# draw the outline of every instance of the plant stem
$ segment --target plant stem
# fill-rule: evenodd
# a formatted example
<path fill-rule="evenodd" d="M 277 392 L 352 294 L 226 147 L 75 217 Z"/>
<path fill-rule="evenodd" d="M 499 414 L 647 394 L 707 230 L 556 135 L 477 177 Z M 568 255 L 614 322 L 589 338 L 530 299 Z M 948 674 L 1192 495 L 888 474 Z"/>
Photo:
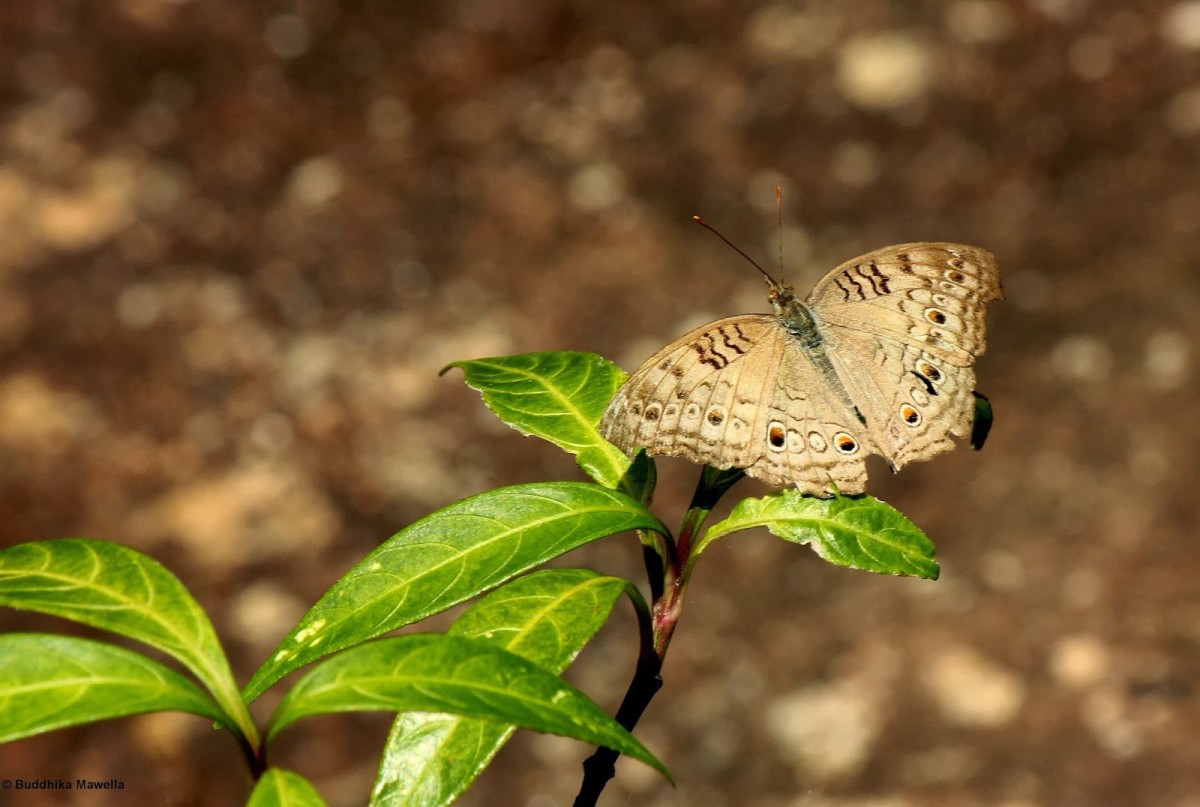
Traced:
<path fill-rule="evenodd" d="M 635 674 L 614 719 L 631 732 L 654 696 L 663 685 L 660 673 L 662 661 L 652 653 L 645 663 L 640 658 Z M 615 774 L 615 763 L 619 756 L 619 751 L 601 746 L 583 763 L 584 775 L 581 787 L 574 802 L 574 807 L 594 807 L 603 789 Z"/>
<path fill-rule="evenodd" d="M 662 556 L 655 547 L 643 543 L 643 558 L 647 571 L 652 601 L 656 601 L 662 596 L 666 571 Z"/>
<path fill-rule="evenodd" d="M 653 602 L 648 620 L 639 615 L 642 639 L 635 673 L 615 716 L 618 723 L 631 732 L 655 695 L 663 686 L 661 671 L 665 656 L 682 611 L 683 596 L 688 582 L 688 558 L 696 537 L 716 502 L 745 473 L 735 469 L 723 471 L 706 466 L 699 480 L 677 540 L 666 542 L 674 551 L 665 559 L 652 552 L 645 553 Z M 600 746 L 583 764 L 584 776 L 573 807 L 594 807 L 602 791 L 615 774 L 615 764 L 620 752 Z"/>
<path fill-rule="evenodd" d="M 256 747 L 239 731 L 236 736 L 239 746 L 246 761 L 251 775 L 252 781 L 257 782 L 266 770 L 266 762 L 265 755 L 266 751 L 265 744 L 260 744 Z"/>

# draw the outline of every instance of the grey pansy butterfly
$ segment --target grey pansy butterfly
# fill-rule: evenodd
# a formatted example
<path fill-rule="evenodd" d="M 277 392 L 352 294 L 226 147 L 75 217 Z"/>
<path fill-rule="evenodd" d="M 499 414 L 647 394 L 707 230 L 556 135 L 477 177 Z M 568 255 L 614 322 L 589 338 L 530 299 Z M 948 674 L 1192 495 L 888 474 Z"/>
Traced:
<path fill-rule="evenodd" d="M 974 412 L 974 360 L 985 351 L 986 301 L 1004 298 L 994 256 L 981 248 L 957 244 L 920 242 L 886 247 L 842 264 L 819 281 L 803 303 L 791 287 L 767 276 L 772 314 L 744 314 L 709 323 L 677 339 L 649 358 L 619 390 L 601 420 L 602 435 L 630 455 L 643 445 L 649 454 L 678 456 L 720 468 L 743 467 L 747 474 L 774 486 L 793 484 L 805 494 L 862 493 L 866 482 L 865 456 L 878 453 L 896 470 L 909 462 L 928 459 L 955 447 L 951 437 L 969 436 Z"/>

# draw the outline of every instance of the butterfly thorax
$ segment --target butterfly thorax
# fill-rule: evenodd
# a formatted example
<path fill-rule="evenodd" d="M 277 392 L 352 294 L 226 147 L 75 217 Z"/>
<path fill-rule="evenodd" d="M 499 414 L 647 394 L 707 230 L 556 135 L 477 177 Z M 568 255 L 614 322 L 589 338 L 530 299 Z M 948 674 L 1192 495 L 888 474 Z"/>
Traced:
<path fill-rule="evenodd" d="M 824 338 L 817 321 L 810 309 L 799 300 L 791 287 L 785 284 L 771 285 L 768 298 L 776 315 L 804 349 L 811 354 L 824 354 Z"/>
<path fill-rule="evenodd" d="M 866 420 L 861 411 L 855 404 L 833 365 L 827 351 L 824 334 L 819 321 L 812 311 L 797 298 L 793 289 L 785 284 L 776 284 L 771 282 L 768 297 L 776 315 L 792 337 L 808 356 L 817 370 L 855 418 L 865 426 Z"/>

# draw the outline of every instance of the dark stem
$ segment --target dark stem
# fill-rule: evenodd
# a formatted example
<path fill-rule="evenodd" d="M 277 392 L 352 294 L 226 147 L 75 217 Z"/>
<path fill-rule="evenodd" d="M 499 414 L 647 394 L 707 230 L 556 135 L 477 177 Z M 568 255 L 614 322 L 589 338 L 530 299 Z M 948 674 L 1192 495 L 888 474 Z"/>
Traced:
<path fill-rule="evenodd" d="M 683 573 L 695 538 L 716 502 L 744 473 L 736 469 L 722 471 L 706 466 L 699 480 L 677 542 L 666 542 L 674 551 L 665 559 L 647 548 L 645 556 L 653 603 L 649 611 L 638 608 L 641 643 L 635 673 L 615 716 L 618 723 L 631 732 L 655 695 L 663 686 L 661 671 L 668 647 L 682 611 L 683 596 L 688 582 Z M 583 763 L 584 777 L 573 807 L 594 807 L 602 791 L 615 774 L 615 764 L 620 752 L 601 746 Z"/>
<path fill-rule="evenodd" d="M 645 664 L 640 659 L 634 676 L 615 717 L 622 726 L 631 731 L 663 683 L 660 673 L 662 661 L 652 654 Z M 620 752 L 606 747 L 600 747 L 583 763 L 584 775 L 581 787 L 574 802 L 574 807 L 594 807 L 602 791 L 615 774 L 615 764 Z"/>
<path fill-rule="evenodd" d="M 257 783 L 267 768 L 265 756 L 265 744 L 256 749 L 252 746 L 247 738 L 240 732 L 236 732 L 236 738 L 249 768 L 252 780 Z"/>
<path fill-rule="evenodd" d="M 662 597 L 665 574 L 665 567 L 662 556 L 656 547 L 643 543 L 643 555 L 648 577 L 652 602 Z"/>

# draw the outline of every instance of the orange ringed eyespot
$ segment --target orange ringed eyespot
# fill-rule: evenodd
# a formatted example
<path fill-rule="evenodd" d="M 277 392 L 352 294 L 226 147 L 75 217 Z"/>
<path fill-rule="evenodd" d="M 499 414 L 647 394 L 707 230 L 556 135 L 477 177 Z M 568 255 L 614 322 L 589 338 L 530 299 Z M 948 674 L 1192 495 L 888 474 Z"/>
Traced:
<path fill-rule="evenodd" d="M 786 444 L 786 432 L 780 424 L 774 423 L 769 427 L 768 438 L 770 445 L 775 448 L 783 448 Z"/>

